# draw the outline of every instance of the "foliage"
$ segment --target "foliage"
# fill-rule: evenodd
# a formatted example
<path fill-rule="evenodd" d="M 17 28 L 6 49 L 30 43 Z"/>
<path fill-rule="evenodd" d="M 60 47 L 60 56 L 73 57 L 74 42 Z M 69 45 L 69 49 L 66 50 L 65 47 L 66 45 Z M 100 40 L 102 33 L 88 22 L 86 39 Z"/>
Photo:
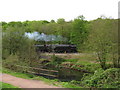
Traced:
<path fill-rule="evenodd" d="M 79 16 L 78 18 L 74 19 L 73 24 L 72 22 L 72 27 L 73 27 L 71 32 L 70 35 L 70 39 L 71 37 L 70 41 L 72 44 L 76 44 L 78 48 L 81 48 L 78 50 L 81 50 L 84 42 L 85 42 L 86 38 L 87 38 L 88 32 L 86 27 L 87 23 L 87 21 L 85 21 L 83 16 Z"/>
<path fill-rule="evenodd" d="M 3 31 L 4 31 L 8 32 L 10 28 L 12 29 L 17 28 L 15 29 L 19 29 L 19 31 L 28 32 L 34 32 L 36 31 L 40 33 L 44 33 L 48 35 L 62 35 L 60 36 L 64 37 L 68 39 L 66 42 L 64 41 L 55 42 L 61 44 L 63 43 L 75 44 L 78 42 L 74 43 L 74 40 L 72 40 L 73 34 L 73 33 L 77 31 L 78 32 L 79 32 L 78 34 L 82 34 L 78 36 L 82 36 L 80 42 L 82 39 L 82 37 L 83 39 L 85 35 L 81 35 L 84 33 L 82 32 L 86 32 L 85 27 L 86 27 L 85 22 L 87 22 L 82 19 L 84 19 L 82 15 L 81 17 L 79 16 L 78 18 L 73 21 L 70 21 L 66 22 L 64 18 L 60 18 L 57 20 L 57 24 L 54 20 L 51 20 L 51 22 L 45 21 L 47 20 L 35 21 L 31 21 L 17 22 L 13 22 L 5 23 L 7 22 L 2 22 Z M 77 34 L 76 32 L 75 35 L 77 35 Z"/>
<path fill-rule="evenodd" d="M 47 63 L 47 65 L 53 66 L 58 68 L 58 67 L 61 63 L 65 61 L 65 60 L 54 55 L 51 57 L 52 61 Z"/>
<path fill-rule="evenodd" d="M 17 65 L 18 60 L 18 56 L 14 55 L 11 55 L 6 58 L 8 59 L 3 60 L 3 63 L 2 63 L 4 67 L 12 69 L 16 68 L 14 66 L 16 63 Z"/>
<path fill-rule="evenodd" d="M 35 51 L 34 44 L 40 44 L 43 42 L 41 41 L 34 41 L 24 36 L 25 32 L 34 32 L 36 31 L 40 33 L 44 33 L 47 35 L 59 35 L 68 39 L 66 40 L 68 41 L 46 42 L 48 44 L 53 44 L 51 43 L 58 44 L 73 44 L 77 45 L 77 47 L 78 51 L 82 52 L 83 51 L 90 51 L 92 54 L 95 53 L 99 62 L 100 63 L 92 62 L 93 58 L 87 57 L 87 55 L 83 56 L 85 57 L 80 57 L 77 59 L 70 59 L 66 60 L 55 56 L 54 54 L 52 57 L 52 61 L 47 64 L 57 66 L 65 64 L 65 63 L 70 64 L 69 66 L 72 68 L 78 69 L 87 70 L 90 72 L 95 72 L 94 74 L 90 74 L 84 77 L 81 82 L 81 85 L 88 87 L 106 87 L 104 88 L 113 87 L 120 87 L 119 85 L 120 83 L 118 78 L 119 70 L 115 68 L 120 67 L 120 65 L 118 53 L 118 28 L 118 24 L 117 20 L 104 17 L 102 17 L 92 21 L 88 21 L 84 20 L 84 16 L 78 16 L 78 17 L 71 21 L 66 22 L 64 18 L 59 18 L 56 23 L 53 19 L 49 22 L 45 20 L 37 21 L 12 22 L 6 23 L 7 22 L 2 22 L 3 32 L 3 36 L 2 40 L 3 40 L 2 46 L 3 46 L 2 50 L 3 54 L 2 57 L 4 66 L 10 69 L 16 69 L 16 71 L 20 71 L 15 66 L 15 64 L 17 64 L 25 66 L 36 66 L 39 64 L 38 61 L 38 56 Z M 76 81 L 72 81 L 69 83 L 64 81 L 61 85 L 69 87 L 69 85 L 74 84 L 80 84 L 80 82 Z M 106 64 L 109 62 L 110 63 L 112 62 L 114 68 L 110 68 L 112 67 Z M 34 78 L 34 76 L 32 75 L 28 75 L 24 77 Z M 102 69 L 98 69 L 100 68 L 100 65 Z"/>
<path fill-rule="evenodd" d="M 4 52 L 4 50 L 8 51 L 9 54 L 15 54 L 16 52 L 19 51 L 19 48 L 21 46 L 21 44 L 23 45 L 25 37 L 23 36 L 24 35 L 24 32 L 21 31 L 22 28 L 17 29 L 17 28 L 8 28 L 8 31 L 7 32 L 4 32 L 2 40 L 3 39 L 2 45 L 3 44 L 3 52 Z M 4 53 L 3 53 L 4 54 Z M 3 55 L 4 56 L 4 55 Z"/>
<path fill-rule="evenodd" d="M 84 77 L 82 79 L 81 85 L 84 85 L 86 87 L 92 87 L 107 88 L 120 88 L 120 69 L 118 68 L 109 68 L 111 69 L 104 70 L 102 69 L 96 70 L 94 74 L 92 75 L 93 74 L 89 75 L 84 75 Z"/>
<path fill-rule="evenodd" d="M 72 84 L 79 85 L 80 85 L 80 81 L 73 80 L 69 82 Z"/>
<path fill-rule="evenodd" d="M 3 62 L 5 62 L 4 66 L 5 65 L 6 65 L 10 67 L 11 64 L 15 65 L 16 62 L 23 65 L 25 64 L 31 66 L 36 64 L 38 63 L 34 61 L 37 60 L 37 55 L 35 51 L 35 48 L 33 47 L 34 43 L 35 42 L 31 40 L 26 37 L 25 38 L 23 27 L 17 28 L 15 24 L 14 26 L 13 22 L 12 25 L 10 24 L 12 27 L 7 28 L 7 31 L 4 31 L 3 38 L 2 37 L 3 41 L 2 43 L 3 45 L 2 44 L 3 48 L 2 47 L 3 56 L 2 54 Z M 11 57 L 15 59 L 16 59 L 16 61 L 15 61 L 9 58 L 11 58 Z M 15 58 L 14 57 L 15 55 Z"/>
<path fill-rule="evenodd" d="M 94 71 L 100 68 L 100 66 L 101 65 L 92 63 L 90 64 L 91 63 L 87 64 L 83 64 L 77 63 L 79 64 L 75 64 L 75 65 L 71 67 L 79 70 L 86 70 L 87 72 L 94 73 Z"/>
<path fill-rule="evenodd" d="M 74 84 L 68 83 L 70 82 L 61 82 L 61 84 L 63 87 L 70 88 L 76 88 L 74 89 L 79 88 L 83 88 L 80 86 L 78 86 Z"/>
<path fill-rule="evenodd" d="M 117 63 L 114 62 L 117 62 L 118 59 L 117 58 L 118 42 L 117 41 L 117 26 L 118 28 L 117 20 L 107 19 L 102 19 L 100 18 L 96 20 L 90 22 L 89 26 L 90 32 L 88 38 L 88 42 L 90 43 L 87 43 L 88 46 L 90 50 L 94 51 L 97 54 L 98 58 L 98 59 L 102 68 L 105 69 L 106 69 L 106 60 L 113 60 L 114 66 L 118 66 Z M 113 56 L 110 58 L 108 58 L 108 55 Z"/>
<path fill-rule="evenodd" d="M 58 24 L 62 24 L 65 23 L 65 19 L 61 18 L 60 17 L 57 21 Z"/>

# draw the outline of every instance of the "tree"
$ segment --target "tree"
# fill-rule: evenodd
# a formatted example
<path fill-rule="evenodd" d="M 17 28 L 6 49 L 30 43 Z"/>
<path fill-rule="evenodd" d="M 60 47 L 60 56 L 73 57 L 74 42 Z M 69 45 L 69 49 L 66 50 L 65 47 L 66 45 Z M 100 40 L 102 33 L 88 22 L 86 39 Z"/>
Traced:
<path fill-rule="evenodd" d="M 57 21 L 58 24 L 62 24 L 65 23 L 65 19 L 63 18 L 59 18 Z"/>
<path fill-rule="evenodd" d="M 5 22 L 0 22 L 2 23 L 2 27 L 3 31 L 7 29 L 6 28 L 8 27 L 8 24 Z"/>
<path fill-rule="evenodd" d="M 25 64 L 30 65 L 34 64 L 35 61 L 33 60 L 37 60 L 37 58 L 34 46 L 34 42 L 26 37 L 24 34 L 26 32 L 24 32 L 22 27 L 20 28 L 13 27 L 9 27 L 8 29 L 7 27 L 7 31 L 5 31 L 2 39 L 3 43 L 2 42 L 3 49 L 2 47 L 3 54 L 2 58 L 5 59 L 6 59 L 11 55 L 16 55 L 18 58 L 18 62 L 21 63 Z"/>
<path fill-rule="evenodd" d="M 115 67 L 116 67 L 117 55 L 118 52 L 116 51 L 118 50 L 117 45 L 118 47 L 117 40 L 117 35 L 118 37 L 117 32 L 117 21 L 110 19 L 100 19 L 100 18 L 96 20 L 90 22 L 90 27 L 89 25 L 90 33 L 88 39 L 89 44 L 87 44 L 91 49 L 92 50 L 96 52 L 94 53 L 96 53 L 98 57 L 98 61 L 99 61 L 102 68 L 104 69 L 108 68 L 106 66 L 106 62 L 110 60 L 114 60 L 112 61 L 114 66 Z"/>
<path fill-rule="evenodd" d="M 50 23 L 55 23 L 55 21 L 53 20 L 51 20 Z"/>
<path fill-rule="evenodd" d="M 24 32 L 22 32 L 22 28 L 20 28 L 18 29 L 14 27 L 10 27 L 6 29 L 8 30 L 4 32 L 3 37 L 3 49 L 7 49 L 9 52 L 9 54 L 15 54 L 17 52 L 19 47 L 20 47 L 20 43 L 21 43 L 23 38 Z M 16 29 L 17 29 L 18 30 L 17 32 Z"/>
<path fill-rule="evenodd" d="M 79 16 L 75 19 L 74 20 L 72 24 L 72 29 L 70 37 L 70 41 L 72 44 L 76 44 L 79 50 L 82 49 L 82 46 L 87 37 L 88 33 L 86 32 L 88 32 L 86 27 L 87 23 L 87 21 L 85 21 L 83 16 Z"/>

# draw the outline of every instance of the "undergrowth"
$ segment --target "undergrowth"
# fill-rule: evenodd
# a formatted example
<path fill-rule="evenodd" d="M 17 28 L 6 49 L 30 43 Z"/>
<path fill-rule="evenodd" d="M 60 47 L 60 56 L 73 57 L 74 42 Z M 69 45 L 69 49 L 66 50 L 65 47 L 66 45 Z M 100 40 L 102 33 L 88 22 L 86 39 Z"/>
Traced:
<path fill-rule="evenodd" d="M 83 78 L 82 79 L 81 85 L 86 87 L 90 87 L 105 88 L 120 88 L 120 69 L 118 68 L 112 68 L 105 70 L 104 70 L 100 68 L 100 69 L 95 71 L 94 74 L 85 74 Z"/>

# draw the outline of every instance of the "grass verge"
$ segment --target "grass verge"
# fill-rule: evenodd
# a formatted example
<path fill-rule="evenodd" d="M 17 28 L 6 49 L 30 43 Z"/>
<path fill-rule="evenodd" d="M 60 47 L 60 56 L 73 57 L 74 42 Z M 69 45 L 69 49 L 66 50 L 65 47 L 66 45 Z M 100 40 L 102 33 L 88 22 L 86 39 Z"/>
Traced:
<path fill-rule="evenodd" d="M 62 82 L 57 79 L 51 79 L 53 80 L 45 78 L 41 76 L 38 76 L 24 73 L 15 72 L 5 68 L 3 68 L 3 73 L 9 74 L 14 76 L 27 79 L 38 80 L 44 81 L 46 84 L 51 84 L 59 87 L 70 88 L 81 88 L 83 87 L 72 84 L 68 82 Z"/>
<path fill-rule="evenodd" d="M 1 85 L 0 88 L 19 88 L 17 87 L 7 83 L 0 82 Z"/>

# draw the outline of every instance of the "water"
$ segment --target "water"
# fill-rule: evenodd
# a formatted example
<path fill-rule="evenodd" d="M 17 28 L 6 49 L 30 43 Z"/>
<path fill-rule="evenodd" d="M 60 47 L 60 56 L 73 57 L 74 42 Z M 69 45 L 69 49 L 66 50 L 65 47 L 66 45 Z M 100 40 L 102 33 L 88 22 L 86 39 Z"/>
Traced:
<path fill-rule="evenodd" d="M 66 68 L 60 68 L 59 73 L 59 77 L 58 78 L 62 81 L 69 81 L 73 80 L 80 81 L 83 76 L 84 73 L 80 71 L 68 69 Z"/>
<path fill-rule="evenodd" d="M 57 70 L 58 72 L 59 73 L 53 72 L 49 72 L 49 74 L 56 75 L 58 75 L 58 77 L 53 78 L 55 77 L 43 76 L 50 79 L 54 79 L 52 78 L 56 79 L 55 78 L 60 80 L 61 81 L 69 81 L 73 80 L 80 81 L 83 76 L 84 73 L 80 71 L 76 70 L 69 69 L 65 68 L 57 68 L 53 67 L 55 68 L 51 67 L 45 67 L 46 69 L 53 70 Z M 45 72 L 43 71 L 43 73 L 47 73 Z"/>

